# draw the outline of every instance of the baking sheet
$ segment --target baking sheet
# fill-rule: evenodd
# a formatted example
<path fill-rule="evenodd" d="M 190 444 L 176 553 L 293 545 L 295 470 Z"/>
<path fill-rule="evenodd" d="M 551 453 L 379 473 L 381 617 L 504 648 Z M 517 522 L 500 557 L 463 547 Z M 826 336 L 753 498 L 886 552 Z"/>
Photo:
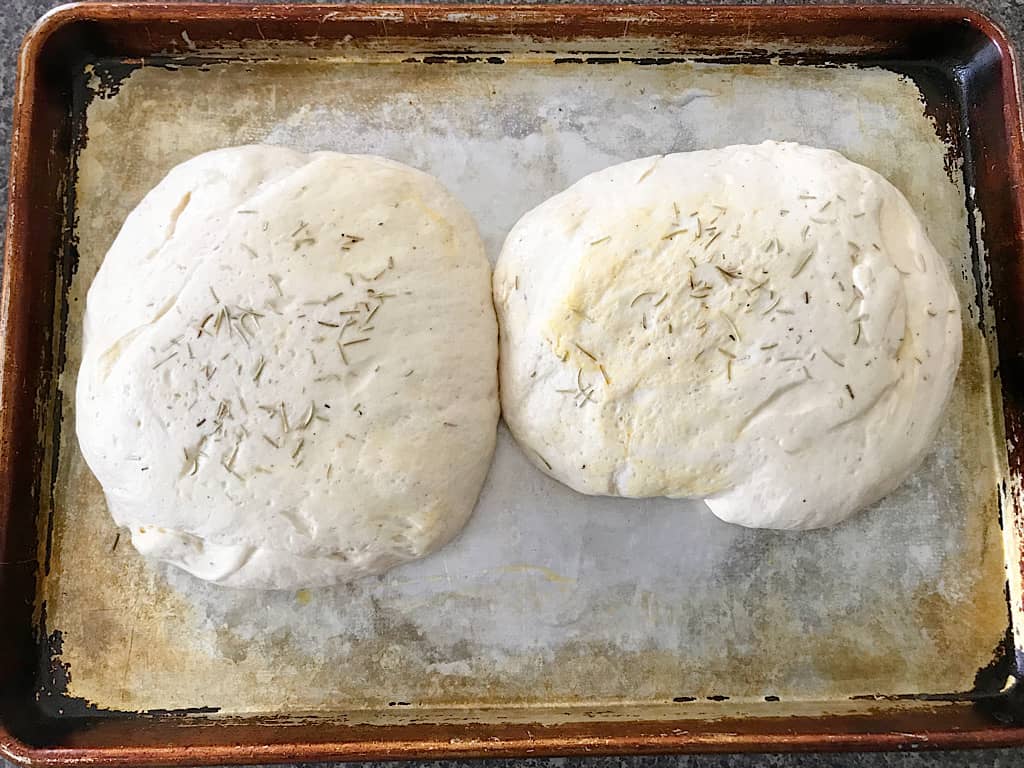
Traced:
<path fill-rule="evenodd" d="M 503 54 L 503 63 L 401 63 L 402 56 L 350 54 L 333 58 L 142 68 L 89 105 L 76 189 L 80 262 L 71 287 L 50 572 L 42 583 L 48 630 L 60 630 L 70 692 L 103 708 L 124 710 L 216 707 L 223 713 L 371 710 L 408 704 L 414 708 L 653 702 L 729 696 L 723 707 L 776 695 L 786 701 L 840 701 L 856 695 L 967 691 L 1005 633 L 1007 621 L 997 495 L 1003 444 L 993 412 L 991 339 L 979 331 L 963 178 L 912 80 L 880 69 L 680 63 L 661 66 L 552 64 L 553 56 Z M 435 174 L 475 213 L 493 259 L 508 228 L 525 211 L 590 171 L 638 156 L 768 139 L 793 140 L 837 149 L 885 174 L 908 196 L 953 274 L 965 308 L 964 363 L 936 447 L 911 480 L 875 508 L 832 530 L 803 533 L 752 531 L 720 523 L 700 503 L 583 498 L 536 471 L 502 429 L 495 461 L 476 513 L 460 539 L 433 557 L 351 585 L 296 593 L 237 592 L 206 585 L 172 569 L 147 565 L 120 539 L 74 441 L 73 393 L 85 291 L 125 215 L 173 165 L 209 148 L 251 142 L 383 154 Z"/>

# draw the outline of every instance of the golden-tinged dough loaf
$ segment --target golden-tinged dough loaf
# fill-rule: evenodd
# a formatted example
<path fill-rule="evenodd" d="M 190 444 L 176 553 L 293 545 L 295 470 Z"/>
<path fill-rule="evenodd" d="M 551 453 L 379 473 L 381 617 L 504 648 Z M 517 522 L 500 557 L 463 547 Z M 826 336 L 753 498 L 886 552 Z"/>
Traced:
<path fill-rule="evenodd" d="M 935 434 L 962 355 L 960 308 L 946 268 L 904 196 L 880 175 L 833 152 L 792 144 L 768 143 L 638 159 L 594 173 L 527 213 L 509 234 L 495 270 L 494 292 L 501 333 L 501 393 L 504 419 L 535 465 L 582 493 L 704 498 L 714 513 L 726 521 L 757 527 L 810 528 L 834 524 L 893 490 L 918 465 Z"/>

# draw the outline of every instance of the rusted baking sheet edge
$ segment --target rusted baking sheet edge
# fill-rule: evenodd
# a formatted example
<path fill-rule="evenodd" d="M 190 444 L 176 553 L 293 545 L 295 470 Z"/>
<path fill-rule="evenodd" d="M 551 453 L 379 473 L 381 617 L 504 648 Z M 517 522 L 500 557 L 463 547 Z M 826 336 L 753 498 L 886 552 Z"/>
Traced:
<path fill-rule="evenodd" d="M 995 45 L 1003 65 L 1001 88 L 1013 193 L 1023 185 L 1020 101 L 1014 56 L 1005 35 L 984 15 L 962 8 L 902 6 L 647 7 L 553 6 L 533 7 L 445 6 L 229 6 L 202 4 L 127 5 L 99 3 L 68 5 L 45 16 L 27 38 L 21 52 L 12 149 L 7 265 L 18 265 L 18 245 L 25 242 L 32 210 L 30 146 L 50 137 L 34 132 L 34 85 L 40 61 L 55 33 L 81 23 L 120 27 L 111 55 L 144 57 L 164 53 L 187 55 L 222 38 L 229 25 L 242 32 L 237 41 L 264 38 L 301 41 L 314 46 L 339 41 L 353 23 L 365 37 L 448 37 L 517 35 L 569 39 L 633 34 L 697 40 L 706 35 L 721 43 L 755 36 L 762 41 L 777 35 L 822 41 L 851 53 L 883 40 L 887 28 L 913 21 L 962 22 L 979 30 Z M 276 762 L 294 760 L 652 753 L 908 749 L 1002 746 L 1024 743 L 1024 727 L 998 725 L 999 716 L 967 703 L 950 703 L 928 710 L 830 718 L 776 717 L 738 720 L 602 723 L 574 722 L 556 726 L 496 726 L 482 723 L 325 727 L 323 723 L 285 726 L 253 720 L 233 725 L 173 716 L 122 720 L 107 717 L 82 722 L 65 734 L 54 733 L 53 747 L 35 747 L 18 740 L 0 725 L 0 753 L 18 762 L 48 765 L 88 762 L 112 765 Z M 2 303 L 4 340 L 3 373 L 5 403 L 22 372 L 18 354 L 26 350 L 29 297 L 16 296 L 21 269 L 4 269 Z M 0 415 L 0 476 L 25 463 L 13 456 L 5 438 L 32 417 L 6 408 Z M 1024 540 L 1022 494 L 1010 489 L 1003 509 L 1012 522 L 1006 528 L 1016 553 Z M 5 525 L 10 521 L 11 489 L 7 480 L 0 484 L 0 544 L 6 543 Z M 149 23 L 170 27 L 188 23 L 187 35 L 150 36 Z M 1011 474 L 1019 478 L 1024 470 L 1024 446 L 1010 448 Z M 1024 435 L 1024 421 L 1015 407 L 1008 410 L 1008 432 Z M 1018 236 L 1024 229 L 1024 201 L 1015 195 L 1012 210 Z M 1018 588 L 1024 578 L 1024 563 L 1007 569 Z M 1013 712 L 1021 712 L 1019 692 L 1009 690 Z M 1018 633 L 1023 606 L 1012 604 Z M 845 25 L 862 32 L 843 33 Z"/>

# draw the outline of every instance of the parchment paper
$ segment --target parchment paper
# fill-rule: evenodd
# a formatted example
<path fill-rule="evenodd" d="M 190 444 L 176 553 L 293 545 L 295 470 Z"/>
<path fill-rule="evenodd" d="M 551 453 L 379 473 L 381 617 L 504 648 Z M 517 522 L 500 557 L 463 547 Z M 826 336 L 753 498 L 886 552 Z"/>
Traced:
<path fill-rule="evenodd" d="M 71 291 L 52 569 L 44 584 L 48 628 L 61 630 L 71 692 L 105 708 L 134 709 L 213 706 L 225 713 L 369 710 L 403 702 L 414 707 L 669 701 L 676 697 L 728 696 L 734 703 L 778 695 L 784 700 L 841 700 L 857 694 L 966 691 L 1006 631 L 1004 579 L 996 493 L 1002 447 L 993 421 L 989 343 L 978 330 L 962 175 L 927 115 L 918 88 L 905 77 L 877 69 L 679 64 L 662 66 L 555 64 L 506 56 L 506 64 L 404 64 L 392 61 L 306 60 L 136 70 L 114 94 L 90 103 L 77 183 L 79 264 Z M 633 157 L 761 140 L 769 137 L 835 148 L 883 173 L 907 195 L 953 274 L 965 307 L 965 355 L 958 383 L 936 446 L 911 480 L 874 508 L 831 530 L 797 533 L 746 530 L 719 522 L 699 503 L 584 498 L 533 469 L 502 427 L 494 464 L 475 515 L 460 539 L 433 557 L 351 585 L 297 594 L 229 591 L 141 561 L 110 521 L 98 486 L 80 458 L 74 433 L 73 396 L 84 294 L 124 216 L 172 166 L 203 150 L 254 141 L 385 155 L 438 175 L 476 216 L 493 259 L 505 233 L 522 213 L 592 170 Z"/>

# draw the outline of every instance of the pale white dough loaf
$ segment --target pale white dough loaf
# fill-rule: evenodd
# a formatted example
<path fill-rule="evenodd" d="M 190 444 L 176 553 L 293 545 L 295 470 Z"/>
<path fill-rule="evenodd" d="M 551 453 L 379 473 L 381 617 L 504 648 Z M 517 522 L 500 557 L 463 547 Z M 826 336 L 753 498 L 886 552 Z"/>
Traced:
<path fill-rule="evenodd" d="M 104 489 L 111 514 L 142 554 L 172 563 L 204 579 L 238 587 L 285 588 L 326 585 L 381 571 L 435 550 L 459 531 L 472 511 L 493 454 L 497 417 L 497 332 L 490 291 L 490 268 L 469 213 L 429 175 L 383 158 L 249 145 L 203 154 L 173 169 L 130 214 L 90 287 L 85 315 L 84 349 L 77 390 L 77 433 L 83 454 Z"/>
<path fill-rule="evenodd" d="M 946 268 L 904 196 L 880 175 L 832 151 L 770 142 L 634 160 L 591 174 L 522 217 L 506 240 L 493 280 L 501 334 L 500 382 L 504 418 L 536 465 L 581 493 L 637 496 L 702 497 L 720 519 L 752 527 L 811 528 L 834 524 L 893 490 L 918 465 L 935 435 L 958 369 L 962 344 L 960 308 Z"/>

